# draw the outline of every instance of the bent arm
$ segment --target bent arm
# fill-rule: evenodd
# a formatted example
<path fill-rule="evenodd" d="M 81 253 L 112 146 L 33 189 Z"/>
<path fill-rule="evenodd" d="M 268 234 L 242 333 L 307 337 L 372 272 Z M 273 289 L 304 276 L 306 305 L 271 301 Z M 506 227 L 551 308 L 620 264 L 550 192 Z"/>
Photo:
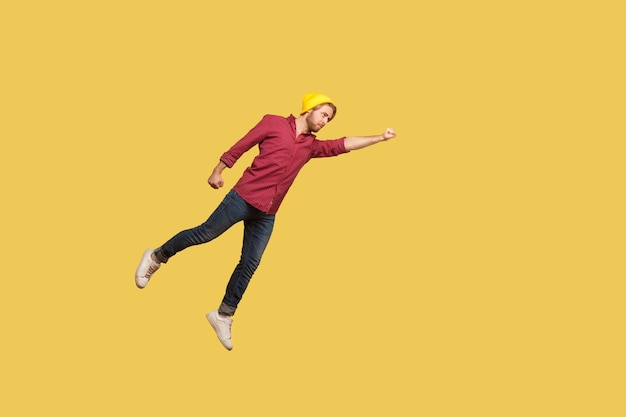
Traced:
<path fill-rule="evenodd" d="M 361 149 L 375 144 L 381 142 L 386 141 L 395 137 L 396 135 L 395 131 L 391 128 L 387 128 L 385 132 L 381 135 L 365 136 L 354 136 L 346 137 L 344 143 L 346 150 L 349 151 Z"/>
<path fill-rule="evenodd" d="M 265 115 L 246 135 L 237 142 L 226 152 L 220 157 L 220 161 L 213 170 L 208 180 L 209 185 L 214 189 L 218 189 L 224 186 L 224 181 L 222 177 L 223 169 L 232 167 L 235 163 L 243 154 L 262 141 L 266 135 L 268 128 L 271 124 L 271 120 L 277 116 Z"/>

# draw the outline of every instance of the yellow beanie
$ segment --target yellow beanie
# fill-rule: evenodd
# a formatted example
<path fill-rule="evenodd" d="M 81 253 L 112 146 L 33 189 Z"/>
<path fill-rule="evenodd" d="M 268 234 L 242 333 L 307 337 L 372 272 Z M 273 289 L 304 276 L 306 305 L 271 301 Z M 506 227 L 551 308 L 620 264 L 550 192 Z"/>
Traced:
<path fill-rule="evenodd" d="M 322 94 L 311 93 L 307 94 L 303 97 L 301 114 L 317 106 L 318 105 L 326 103 L 330 103 L 334 105 L 333 101 L 327 96 Z"/>

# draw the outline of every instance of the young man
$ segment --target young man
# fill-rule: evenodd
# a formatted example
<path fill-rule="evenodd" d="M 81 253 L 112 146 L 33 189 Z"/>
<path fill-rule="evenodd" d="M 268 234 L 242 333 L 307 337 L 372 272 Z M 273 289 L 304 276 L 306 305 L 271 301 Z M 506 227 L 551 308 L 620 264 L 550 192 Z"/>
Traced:
<path fill-rule="evenodd" d="M 330 98 L 322 94 L 308 94 L 303 97 L 301 114 L 297 117 L 291 115 L 287 117 L 267 115 L 241 139 L 223 154 L 208 180 L 209 185 L 216 190 L 224 186 L 222 173 L 225 168 L 231 168 L 240 157 L 255 145 L 259 147 L 259 153 L 218 207 L 202 225 L 180 232 L 155 250 L 149 249 L 144 252 L 135 274 L 136 286 L 144 288 L 158 268 L 177 253 L 191 246 L 206 243 L 218 237 L 237 222 L 244 221 L 244 238 L 240 260 L 229 280 L 222 302 L 218 309 L 207 314 L 207 318 L 223 346 L 228 350 L 232 349 L 231 332 L 232 318 L 253 274 L 257 268 L 272 233 L 275 216 L 286 194 L 300 170 L 311 158 L 330 157 L 366 147 L 396 137 L 395 131 L 389 128 L 381 135 L 343 137 L 332 140 L 317 140 L 315 134 L 335 117 L 337 109 Z"/>

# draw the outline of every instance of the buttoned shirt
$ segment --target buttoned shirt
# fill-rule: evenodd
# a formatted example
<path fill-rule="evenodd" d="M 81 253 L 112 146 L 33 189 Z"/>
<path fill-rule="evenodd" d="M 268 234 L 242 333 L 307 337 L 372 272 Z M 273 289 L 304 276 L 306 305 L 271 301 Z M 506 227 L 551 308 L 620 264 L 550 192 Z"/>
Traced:
<path fill-rule="evenodd" d="M 259 153 L 234 186 L 235 191 L 250 205 L 268 214 L 275 214 L 300 170 L 311 158 L 330 157 L 349 152 L 345 148 L 345 137 L 329 140 L 318 140 L 314 134 L 310 133 L 301 134 L 296 138 L 296 121 L 293 115 L 286 117 L 274 115 L 265 115 L 260 122 L 221 156 L 220 160 L 230 168 L 234 165 L 240 157 L 254 146 L 258 145 Z"/>

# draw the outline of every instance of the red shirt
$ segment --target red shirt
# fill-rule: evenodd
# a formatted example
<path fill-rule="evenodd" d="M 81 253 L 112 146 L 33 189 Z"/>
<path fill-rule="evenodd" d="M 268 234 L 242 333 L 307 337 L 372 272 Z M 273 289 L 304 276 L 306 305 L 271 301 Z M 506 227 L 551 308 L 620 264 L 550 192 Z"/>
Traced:
<path fill-rule="evenodd" d="M 233 188 L 247 203 L 268 214 L 275 214 L 301 168 L 312 158 L 335 156 L 347 152 L 344 143 L 345 137 L 331 140 L 318 140 L 313 133 L 303 134 L 296 138 L 296 125 L 294 116 L 285 117 L 273 115 L 265 115 L 260 122 L 226 152 L 220 158 L 230 169 L 241 156 L 255 145 L 259 146 L 259 153 L 254 159 L 250 167 L 246 168 L 242 176 Z"/>

